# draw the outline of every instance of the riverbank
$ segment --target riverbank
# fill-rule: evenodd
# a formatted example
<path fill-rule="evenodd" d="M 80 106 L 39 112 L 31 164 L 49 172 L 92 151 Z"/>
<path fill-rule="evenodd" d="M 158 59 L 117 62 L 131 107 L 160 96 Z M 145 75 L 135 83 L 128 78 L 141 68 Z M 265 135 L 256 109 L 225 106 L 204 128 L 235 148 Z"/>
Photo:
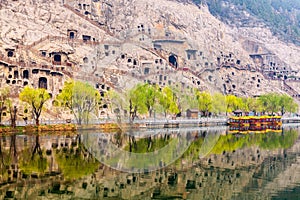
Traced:
<path fill-rule="evenodd" d="M 130 124 L 127 120 L 120 123 L 114 120 L 96 121 L 92 124 L 79 126 L 79 125 L 73 123 L 53 124 L 43 124 L 39 126 L 30 125 L 22 126 L 18 126 L 14 129 L 8 126 L 0 126 L 0 134 L 12 133 L 21 134 L 28 134 L 46 132 L 80 131 L 89 130 L 98 130 L 106 132 L 114 132 L 119 130 L 140 129 L 151 129 L 174 128 L 196 127 L 219 126 L 227 126 L 227 118 L 210 118 L 188 119 L 175 119 L 171 120 L 165 119 L 154 119 L 136 120 Z M 291 117 L 289 118 L 286 117 L 282 119 L 283 124 L 300 123 L 300 118 Z"/>

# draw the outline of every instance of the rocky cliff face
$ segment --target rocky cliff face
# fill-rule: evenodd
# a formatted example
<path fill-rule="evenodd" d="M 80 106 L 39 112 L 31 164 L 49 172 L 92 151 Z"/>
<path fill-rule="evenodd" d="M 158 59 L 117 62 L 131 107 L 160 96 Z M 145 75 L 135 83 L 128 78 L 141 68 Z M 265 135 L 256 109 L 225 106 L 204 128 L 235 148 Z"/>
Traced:
<path fill-rule="evenodd" d="M 152 0 L 92 0 L 73 0 L 57 1 L 30 0 L 20 1 L 2 1 L 0 13 L 1 17 L 0 47 L 1 57 L 1 87 L 8 85 L 19 89 L 28 84 L 38 87 L 45 87 L 55 96 L 62 88 L 64 81 L 69 78 L 76 78 L 88 81 L 103 92 L 112 88 L 121 91 L 132 86 L 138 82 L 147 82 L 187 89 L 195 87 L 213 92 L 218 91 L 228 94 L 250 96 L 272 91 L 281 92 L 287 92 L 292 95 L 297 95 L 297 92 L 283 83 L 284 79 L 297 78 L 299 63 L 299 47 L 281 42 L 273 36 L 266 28 L 231 28 L 212 16 L 205 5 L 198 6 L 192 3 L 167 0 L 156 1 Z"/>

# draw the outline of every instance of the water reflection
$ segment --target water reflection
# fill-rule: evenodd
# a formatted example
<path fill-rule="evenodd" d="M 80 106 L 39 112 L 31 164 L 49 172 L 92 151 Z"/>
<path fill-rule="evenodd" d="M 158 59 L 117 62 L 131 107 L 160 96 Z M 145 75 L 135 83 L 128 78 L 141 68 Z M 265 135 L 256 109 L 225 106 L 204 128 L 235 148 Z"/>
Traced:
<path fill-rule="evenodd" d="M 144 131 L 140 135 L 138 131 L 133 135 L 126 133 L 112 133 L 108 134 L 102 133 L 81 133 L 83 143 L 86 148 L 97 159 L 102 163 L 116 170 L 135 173 L 154 171 L 170 165 L 180 158 L 189 147 L 193 141 L 200 137 L 204 139 L 204 141 L 197 156 L 203 157 L 208 154 L 217 142 L 221 134 L 226 134 L 226 127 L 214 127 L 216 128 L 207 127 L 203 128 L 169 129 L 163 129 L 155 130 L 154 134 L 149 134 L 150 131 Z"/>
<path fill-rule="evenodd" d="M 49 134 L 26 136 L 18 135 L 0 137 L 0 198 L 31 199 L 42 199 L 46 198 L 59 199 L 72 199 L 76 198 L 91 199 L 102 199 L 107 197 L 117 199 L 219 199 L 279 199 L 283 198 L 292 199 L 299 199 L 300 177 L 300 146 L 299 129 L 286 127 L 279 133 L 271 132 L 263 134 L 230 134 L 222 129 L 187 129 L 153 130 L 137 133 L 133 135 L 118 133 L 83 133 L 79 135 L 75 133 L 56 135 Z M 126 173 L 115 170 L 97 161 L 107 159 L 114 168 L 133 169 L 142 165 L 143 173 Z M 145 170 L 145 163 L 151 163 L 149 169 Z M 151 170 L 153 166 L 159 166 L 158 170 Z M 153 154 L 158 157 L 149 158 Z M 139 159 L 136 163 L 132 158 Z M 159 156 L 160 153 L 167 156 Z M 178 157 L 179 159 L 171 160 Z"/>

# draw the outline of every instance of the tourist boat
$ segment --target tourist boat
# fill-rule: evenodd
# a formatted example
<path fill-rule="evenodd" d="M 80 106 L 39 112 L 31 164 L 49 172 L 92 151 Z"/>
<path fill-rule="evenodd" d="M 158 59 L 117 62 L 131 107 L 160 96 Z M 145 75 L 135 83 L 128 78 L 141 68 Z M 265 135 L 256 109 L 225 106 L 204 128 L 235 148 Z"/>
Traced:
<path fill-rule="evenodd" d="M 228 122 L 228 126 L 229 125 L 233 127 L 248 127 L 250 126 L 249 119 L 250 121 L 250 117 L 248 116 L 244 116 L 240 117 L 230 117 Z"/>
<path fill-rule="evenodd" d="M 236 127 L 257 127 L 269 125 L 276 126 L 280 126 L 282 125 L 281 116 L 241 116 L 239 117 L 230 117 L 228 123 L 229 126 Z"/>

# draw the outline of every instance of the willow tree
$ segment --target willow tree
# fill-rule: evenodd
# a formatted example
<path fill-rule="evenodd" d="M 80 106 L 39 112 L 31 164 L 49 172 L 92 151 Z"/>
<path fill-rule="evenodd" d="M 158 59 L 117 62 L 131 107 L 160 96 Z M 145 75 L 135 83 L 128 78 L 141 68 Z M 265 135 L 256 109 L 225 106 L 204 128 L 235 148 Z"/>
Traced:
<path fill-rule="evenodd" d="M 147 107 L 145 103 L 146 101 L 146 96 L 144 93 L 144 85 L 138 84 L 135 87 L 129 90 L 128 95 L 129 106 L 130 120 L 132 120 L 132 121 L 137 117 L 137 113 L 142 114 L 148 113 L 147 112 Z"/>
<path fill-rule="evenodd" d="M 142 92 L 145 96 L 144 100 L 146 101 L 144 102 L 148 112 L 150 118 L 152 116 L 153 108 L 154 110 L 154 105 L 158 102 L 159 96 L 159 89 L 157 85 L 144 84 L 140 89 L 142 89 Z"/>
<path fill-rule="evenodd" d="M 216 93 L 212 95 L 212 112 L 217 115 L 219 115 L 221 113 L 225 113 L 226 109 L 226 99 L 224 95 L 220 93 Z"/>
<path fill-rule="evenodd" d="M 198 102 L 198 107 L 200 111 L 205 115 L 203 116 L 208 116 L 208 113 L 212 111 L 212 98 L 211 94 L 205 91 L 201 92 L 200 91 L 196 91 L 195 95 L 196 95 Z"/>
<path fill-rule="evenodd" d="M 281 108 L 280 107 L 280 95 L 275 93 L 270 93 L 262 95 L 258 98 L 259 103 L 260 102 L 262 109 L 263 112 L 268 112 L 272 114 L 279 112 Z"/>
<path fill-rule="evenodd" d="M 159 103 L 161 106 L 163 110 L 165 116 L 166 118 L 167 113 L 175 114 L 175 115 L 179 113 L 179 108 L 177 104 L 177 98 L 176 96 L 170 87 L 164 87 L 161 91 L 160 95 L 159 96 Z"/>
<path fill-rule="evenodd" d="M 27 103 L 31 109 L 37 126 L 39 126 L 39 118 L 43 109 L 45 102 L 51 98 L 48 92 L 43 88 L 34 89 L 34 88 L 27 86 L 22 90 L 22 91 L 19 96 L 19 99 L 22 101 Z"/>
<path fill-rule="evenodd" d="M 227 95 L 226 98 L 226 113 L 230 113 L 238 109 L 243 109 L 244 107 L 244 106 L 242 98 L 234 96 L 235 95 Z"/>
<path fill-rule="evenodd" d="M 97 90 L 92 86 L 90 84 L 79 81 L 70 80 L 70 81 L 65 82 L 64 87 L 61 93 L 56 97 L 56 101 L 57 101 L 59 106 L 65 107 L 69 109 L 73 114 L 77 123 L 77 124 L 81 125 L 84 121 L 87 125 L 89 122 L 89 118 L 92 113 L 100 103 L 100 94 L 98 90 Z"/>
<path fill-rule="evenodd" d="M 297 111 L 298 107 L 298 105 L 294 100 L 293 98 L 285 94 L 283 95 L 281 95 L 279 101 L 281 113 L 283 115 L 287 112 L 293 113 Z"/>

